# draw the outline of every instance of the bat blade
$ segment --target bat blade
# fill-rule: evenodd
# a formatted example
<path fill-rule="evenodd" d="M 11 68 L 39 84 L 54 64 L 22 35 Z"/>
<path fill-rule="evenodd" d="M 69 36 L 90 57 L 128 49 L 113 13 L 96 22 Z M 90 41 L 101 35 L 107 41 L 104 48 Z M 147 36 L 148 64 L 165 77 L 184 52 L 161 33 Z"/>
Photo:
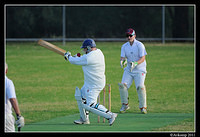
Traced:
<path fill-rule="evenodd" d="M 38 44 L 50 50 L 55 52 L 56 53 L 61 54 L 59 55 L 65 56 L 63 55 L 67 52 L 65 50 L 58 47 L 48 42 L 41 39 L 38 41 Z"/>

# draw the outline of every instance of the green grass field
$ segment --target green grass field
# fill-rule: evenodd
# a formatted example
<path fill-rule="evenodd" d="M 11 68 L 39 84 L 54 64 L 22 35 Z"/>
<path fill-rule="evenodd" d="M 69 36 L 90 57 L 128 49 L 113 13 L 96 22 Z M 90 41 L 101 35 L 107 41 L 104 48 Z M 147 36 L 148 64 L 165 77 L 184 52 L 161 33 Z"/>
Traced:
<path fill-rule="evenodd" d="M 195 72 L 194 53 L 194 43 L 167 43 L 164 45 L 157 43 L 144 43 L 148 55 L 146 56 L 147 66 L 147 74 L 145 83 L 147 92 L 148 113 L 146 116 L 139 114 L 137 91 L 136 93 L 134 82 L 129 91 L 129 102 L 131 108 L 126 115 L 120 114 L 118 117 L 119 121 L 116 121 L 110 131 L 117 131 L 118 128 L 125 128 L 129 131 L 136 131 L 133 127 L 137 128 L 139 121 L 138 120 L 145 116 L 147 121 L 146 128 L 140 131 L 195 131 L 195 124 L 194 126 L 195 119 L 194 115 L 195 109 L 195 90 L 194 86 L 195 80 L 194 76 Z M 47 121 L 47 126 L 49 120 L 58 118 L 69 117 L 68 119 L 72 120 L 67 122 L 72 124 L 66 124 L 69 128 L 65 127 L 66 131 L 83 130 L 80 126 L 88 126 L 86 125 L 73 125 L 73 121 L 74 120 L 79 118 L 77 104 L 74 95 L 75 88 L 77 85 L 80 89 L 83 84 L 83 74 L 81 66 L 76 66 L 69 63 L 61 56 L 40 46 L 36 42 L 30 43 L 26 42 L 22 43 L 15 43 L 11 42 L 6 44 L 6 60 L 9 68 L 7 76 L 14 82 L 17 96 L 19 104 L 22 114 L 25 118 L 27 126 L 24 129 L 30 130 L 29 126 L 39 123 L 43 121 Z M 118 42 L 97 42 L 97 47 L 103 51 L 105 57 L 106 67 L 106 82 L 112 85 L 112 111 L 118 113 L 121 106 L 120 101 L 120 97 L 117 83 L 121 81 L 123 73 L 119 63 L 121 46 L 124 43 Z M 150 120 L 154 115 L 159 121 L 162 116 L 167 119 L 169 115 L 175 115 L 183 117 L 173 121 L 154 126 L 151 125 L 152 121 Z M 76 54 L 77 52 L 81 52 L 80 46 L 82 42 L 67 42 L 65 47 L 61 46 L 61 48 L 71 51 L 72 54 Z M 91 120 L 95 132 L 95 124 L 98 128 L 98 123 L 94 120 L 97 116 L 92 115 Z M 99 129 L 102 131 L 106 130 L 107 126 L 103 126 Z M 126 121 L 133 120 L 128 124 L 124 123 L 123 117 Z M 60 131 L 59 126 L 55 126 L 59 129 L 50 129 L 53 131 Z M 61 43 L 52 42 L 53 44 L 62 45 Z M 117 127 L 122 122 L 121 127 Z M 69 118 L 72 116 L 76 116 L 71 119 Z M 134 124 L 129 126 L 132 122 Z M 40 129 L 38 125 L 38 132 Z"/>

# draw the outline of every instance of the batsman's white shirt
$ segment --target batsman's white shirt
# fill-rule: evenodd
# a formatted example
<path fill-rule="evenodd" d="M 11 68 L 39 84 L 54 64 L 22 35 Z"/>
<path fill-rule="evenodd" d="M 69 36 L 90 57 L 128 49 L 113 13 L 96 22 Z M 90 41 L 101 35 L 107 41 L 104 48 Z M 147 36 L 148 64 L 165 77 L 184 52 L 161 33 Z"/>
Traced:
<path fill-rule="evenodd" d="M 121 52 L 121 57 L 126 57 L 127 59 L 127 67 L 124 69 L 128 69 L 126 70 L 130 71 L 131 66 L 130 62 L 134 61 L 138 61 L 141 57 L 147 55 L 147 53 L 143 44 L 139 41 L 135 39 L 132 46 L 131 47 L 130 42 L 126 42 L 126 43 L 122 45 Z M 142 72 L 146 73 L 146 59 L 145 61 L 138 65 L 133 69 L 132 73 Z"/>
<path fill-rule="evenodd" d="M 101 50 L 99 49 L 95 49 L 97 50 L 92 51 L 87 54 L 82 55 L 84 56 L 78 57 L 69 57 L 69 61 L 71 64 L 82 65 L 82 67 L 84 74 L 84 87 L 89 87 L 87 88 L 101 90 L 104 88 L 105 84 L 105 63 L 104 56 Z"/>

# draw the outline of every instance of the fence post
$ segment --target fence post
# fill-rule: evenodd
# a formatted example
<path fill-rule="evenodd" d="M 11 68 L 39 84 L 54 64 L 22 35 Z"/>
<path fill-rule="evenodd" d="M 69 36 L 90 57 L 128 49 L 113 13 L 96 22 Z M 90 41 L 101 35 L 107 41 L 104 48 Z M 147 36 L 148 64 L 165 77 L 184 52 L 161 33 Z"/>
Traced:
<path fill-rule="evenodd" d="M 66 24 L 65 11 L 65 6 L 63 6 L 62 10 L 63 8 L 62 12 L 63 10 L 63 29 L 62 27 L 63 31 L 63 46 L 65 46 L 65 40 L 66 34 L 65 36 L 66 31 L 65 26 L 66 28 Z"/>
<path fill-rule="evenodd" d="M 165 6 L 163 4 L 162 9 L 162 42 L 164 45 L 165 41 Z"/>

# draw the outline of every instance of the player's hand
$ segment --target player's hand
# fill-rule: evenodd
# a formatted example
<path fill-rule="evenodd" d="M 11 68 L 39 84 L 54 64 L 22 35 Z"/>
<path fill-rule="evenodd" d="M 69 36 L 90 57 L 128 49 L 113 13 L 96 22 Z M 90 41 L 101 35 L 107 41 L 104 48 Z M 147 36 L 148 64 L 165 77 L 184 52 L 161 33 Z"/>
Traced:
<path fill-rule="evenodd" d="M 16 124 L 18 128 L 21 127 L 23 127 L 25 123 L 24 121 L 24 117 L 22 116 L 17 116 Z"/>
<path fill-rule="evenodd" d="M 69 57 L 70 55 L 71 57 L 71 51 L 70 53 L 69 51 L 65 53 L 64 56 L 65 60 L 68 61 Z"/>
<path fill-rule="evenodd" d="M 122 69 L 127 63 L 127 60 L 126 59 L 124 60 L 120 60 L 120 63 Z"/>
<path fill-rule="evenodd" d="M 133 62 L 135 61 L 131 62 L 131 73 L 132 71 L 138 64 L 138 62 Z"/>

